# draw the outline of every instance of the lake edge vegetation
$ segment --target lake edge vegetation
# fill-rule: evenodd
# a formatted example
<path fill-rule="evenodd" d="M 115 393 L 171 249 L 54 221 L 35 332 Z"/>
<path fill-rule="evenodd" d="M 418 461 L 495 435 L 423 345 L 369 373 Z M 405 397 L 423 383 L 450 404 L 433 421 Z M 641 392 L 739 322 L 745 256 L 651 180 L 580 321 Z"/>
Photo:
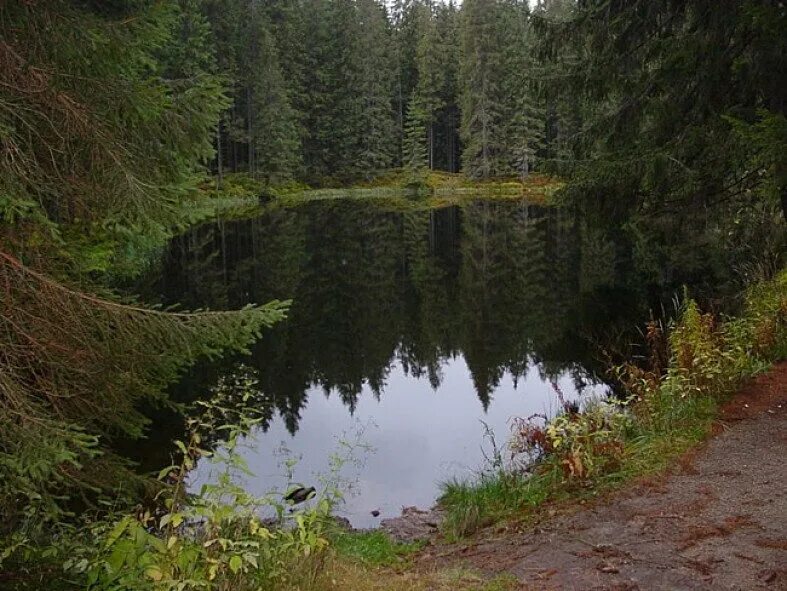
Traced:
<path fill-rule="evenodd" d="M 201 224 L 217 221 L 227 222 L 258 216 L 268 208 L 293 207 L 326 200 L 372 200 L 395 211 L 421 210 L 459 205 L 476 199 L 525 201 L 529 204 L 548 206 L 556 203 L 564 183 L 549 175 L 534 173 L 523 180 L 514 177 L 481 181 L 470 179 L 461 174 L 430 171 L 423 176 L 423 184 L 416 188 L 408 187 L 409 174 L 403 169 L 389 170 L 372 180 L 338 188 L 314 188 L 298 182 L 270 185 L 245 173 L 224 173 L 221 188 L 216 186 L 215 177 L 206 177 L 191 190 L 168 227 L 160 227 L 153 233 L 112 236 L 103 235 L 83 237 L 72 247 L 72 256 L 82 270 L 101 274 L 110 285 L 127 286 L 151 268 L 159 259 L 166 244 L 174 237 Z"/>
<path fill-rule="evenodd" d="M 695 301 L 685 296 L 672 322 L 651 321 L 646 328 L 646 340 L 649 351 L 644 365 L 631 361 L 610 367 L 611 377 L 624 388 L 621 399 L 589 400 L 575 406 L 567 403 L 554 417 L 533 417 L 514 420 L 511 437 L 496 463 L 473 480 L 445 482 L 439 504 L 446 511 L 442 531 L 449 540 L 463 537 L 500 520 L 527 520 L 545 507 L 595 497 L 641 477 L 668 469 L 676 458 L 709 436 L 720 406 L 749 379 L 766 370 L 772 363 L 787 359 L 787 272 L 782 271 L 776 278 L 753 285 L 743 295 L 743 308 L 738 317 L 721 317 L 701 311 Z M 522 463 L 510 463 L 502 455 L 522 459 Z"/>

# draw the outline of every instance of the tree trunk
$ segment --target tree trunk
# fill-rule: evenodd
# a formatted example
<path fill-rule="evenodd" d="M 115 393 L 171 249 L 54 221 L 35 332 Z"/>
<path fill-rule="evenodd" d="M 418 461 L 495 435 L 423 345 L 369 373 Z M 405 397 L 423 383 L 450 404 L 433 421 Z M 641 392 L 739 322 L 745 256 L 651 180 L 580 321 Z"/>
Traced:
<path fill-rule="evenodd" d="M 452 106 L 449 111 L 448 118 L 447 143 L 448 149 L 448 168 L 451 173 L 457 172 L 456 159 L 456 147 L 455 112 Z"/>
<path fill-rule="evenodd" d="M 430 170 L 434 170 L 434 122 L 430 120 L 429 131 L 429 166 Z"/>
<path fill-rule="evenodd" d="M 217 126 L 216 140 L 217 148 L 217 176 L 216 185 L 217 191 L 221 190 L 223 182 L 223 165 L 222 160 L 223 156 L 222 151 L 221 122 L 222 120 L 220 116 Z"/>
<path fill-rule="evenodd" d="M 225 223 L 223 219 L 219 219 L 219 228 L 221 240 L 222 262 L 222 272 L 223 282 L 226 288 L 228 283 L 227 260 L 227 247 L 226 240 Z"/>
<path fill-rule="evenodd" d="M 254 145 L 253 136 L 252 113 L 251 97 L 252 97 L 251 89 L 247 86 L 246 91 L 247 126 L 247 140 L 248 138 L 247 155 L 248 161 L 247 163 L 249 175 L 253 177 L 255 172 L 254 161 Z"/>

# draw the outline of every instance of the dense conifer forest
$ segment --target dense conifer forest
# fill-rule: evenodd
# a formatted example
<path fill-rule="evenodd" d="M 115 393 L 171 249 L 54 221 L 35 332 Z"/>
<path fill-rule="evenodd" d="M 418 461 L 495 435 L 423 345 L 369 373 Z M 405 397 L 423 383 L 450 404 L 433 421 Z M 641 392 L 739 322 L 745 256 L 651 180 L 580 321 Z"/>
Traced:
<path fill-rule="evenodd" d="M 219 0 L 185 6 L 182 42 L 190 47 L 200 65 L 228 77 L 231 105 L 221 116 L 215 142 L 218 156 L 213 165 L 217 173 L 242 170 L 276 183 L 293 178 L 313 182 L 345 182 L 373 176 L 387 169 L 404 165 L 457 172 L 461 165 L 474 178 L 526 174 L 538 159 L 554 151 L 567 135 L 567 123 L 557 102 L 540 95 L 535 63 L 535 36 L 527 2 L 467 2 L 462 10 L 454 3 L 396 1 L 388 6 L 375 0 L 336 2 L 301 2 L 297 1 L 249 2 Z M 544 17 L 559 12 L 559 5 L 540 8 Z M 547 143 L 544 131 L 548 125 L 552 131 Z"/>
<path fill-rule="evenodd" d="M 243 176 L 266 186 L 350 187 L 395 172 L 460 174 L 479 186 L 492 179 L 526 183 L 534 171 L 564 182 L 555 201 L 605 226 L 648 277 L 676 289 L 690 281 L 728 293 L 774 277 L 784 264 L 787 211 L 787 10 L 780 0 L 713 1 L 639 0 L 222 0 L 7 0 L 0 4 L 0 515 L 0 587 L 15 589 L 307 589 L 289 574 L 305 560 L 313 581 L 323 563 L 314 559 L 329 543 L 320 512 L 306 513 L 295 530 L 273 530 L 265 537 L 244 494 L 228 488 L 187 516 L 184 483 L 211 428 L 225 429 L 231 445 L 253 425 L 224 407 L 210 407 L 203 422 L 189 422 L 191 437 L 177 444 L 183 457 L 152 479 L 116 450 L 116 441 L 144 437 L 156 410 L 183 411 L 167 397 L 167 387 L 196 360 L 247 350 L 266 329 L 286 316 L 289 302 L 276 300 L 233 311 L 166 310 L 146 305 L 118 285 L 117 253 L 140 257 L 197 218 L 206 183 L 220 193 L 227 178 Z M 228 494 L 251 529 L 222 513 Z M 215 527 L 180 535 L 183 520 Z M 156 498 L 173 515 L 156 527 Z"/>

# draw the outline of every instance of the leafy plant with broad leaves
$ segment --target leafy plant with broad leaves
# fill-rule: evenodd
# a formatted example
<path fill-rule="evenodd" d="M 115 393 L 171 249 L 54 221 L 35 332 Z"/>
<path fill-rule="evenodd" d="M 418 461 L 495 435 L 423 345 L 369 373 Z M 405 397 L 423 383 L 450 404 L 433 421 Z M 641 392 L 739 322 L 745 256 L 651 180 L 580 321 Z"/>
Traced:
<path fill-rule="evenodd" d="M 236 473 L 251 474 L 237 447 L 261 420 L 252 406 L 254 378 L 241 375 L 242 379 L 224 380 L 218 386 L 211 401 L 198 403 L 202 408 L 201 417 L 188 420 L 189 441 L 176 441 L 181 461 L 161 470 L 159 480 L 166 484 L 158 498 L 158 509 L 141 511 L 135 515 L 126 515 L 113 522 L 104 520 L 93 525 L 87 533 L 94 543 L 76 545 L 63 565 L 66 573 L 90 589 L 120 591 L 213 589 L 217 590 L 278 589 L 286 585 L 303 586 L 314 580 L 319 572 L 329 543 L 327 534 L 331 508 L 338 495 L 326 489 L 310 507 L 288 511 L 280 494 L 259 498 L 249 494 L 232 478 Z M 186 493 L 186 480 L 200 458 L 220 465 L 222 470 L 216 482 L 203 485 L 199 494 Z M 223 433 L 224 443 L 212 450 L 205 447 L 206 434 Z M 262 515 L 274 511 L 276 519 L 263 519 Z M 235 422 L 221 422 L 231 416 Z"/>

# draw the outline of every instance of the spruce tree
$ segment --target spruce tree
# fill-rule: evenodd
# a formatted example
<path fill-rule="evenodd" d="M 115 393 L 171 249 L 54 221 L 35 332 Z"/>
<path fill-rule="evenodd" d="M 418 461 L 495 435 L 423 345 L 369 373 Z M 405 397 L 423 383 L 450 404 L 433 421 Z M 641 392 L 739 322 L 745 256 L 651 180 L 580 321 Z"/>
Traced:
<path fill-rule="evenodd" d="M 545 113 L 539 91 L 539 83 L 534 56 L 534 45 L 530 26 L 528 4 L 519 0 L 507 0 L 500 5 L 499 24 L 503 79 L 501 85 L 506 161 L 510 171 L 524 180 L 535 165 L 537 156 L 544 148 Z"/>
<path fill-rule="evenodd" d="M 497 0 L 471 0 L 463 4 L 462 13 L 461 48 L 462 62 L 460 72 L 461 80 L 460 103 L 462 115 L 462 135 L 464 143 L 462 158 L 464 172 L 471 178 L 487 178 L 500 174 L 504 169 L 502 154 L 504 150 L 501 122 L 502 106 L 499 101 L 501 72 L 500 48 L 496 39 L 497 11 Z"/>
<path fill-rule="evenodd" d="M 536 13 L 544 41 L 542 51 L 561 70 L 549 87 L 551 94 L 576 97 L 581 104 L 553 104 L 553 120 L 580 122 L 582 132 L 573 134 L 571 171 L 580 187 L 617 215 L 626 216 L 639 209 L 652 215 L 681 206 L 711 213 L 727 204 L 734 211 L 754 194 L 772 206 L 779 207 L 779 197 L 787 191 L 783 173 L 787 141 L 783 92 L 786 14 L 780 3 L 764 2 L 719 3 L 708 0 L 686 3 L 649 2 L 644 4 L 585 2 L 574 4 L 552 0 Z M 770 148 L 739 133 L 744 128 L 760 130 Z M 770 154 L 762 161 L 755 154 Z M 783 213 L 787 220 L 787 196 Z"/>
<path fill-rule="evenodd" d="M 359 24 L 354 3 L 350 0 L 309 0 L 305 3 L 306 17 L 306 35 L 311 41 L 307 48 L 306 84 L 307 93 L 306 100 L 304 154 L 307 172 L 312 180 L 318 181 L 326 179 L 336 182 L 346 182 L 358 174 L 357 156 L 359 143 L 364 132 L 362 118 L 364 98 L 358 91 L 360 76 Z"/>
<path fill-rule="evenodd" d="M 255 14 L 255 25 L 257 29 L 255 34 L 257 51 L 248 64 L 249 77 L 247 81 L 251 89 L 253 120 L 250 128 L 255 157 L 255 174 L 269 182 L 279 182 L 291 178 L 300 169 L 301 161 L 300 139 L 296 113 L 292 107 L 286 81 L 280 67 L 278 53 L 273 35 L 269 31 L 269 24 L 263 15 Z"/>
<path fill-rule="evenodd" d="M 423 112 L 427 131 L 428 155 L 428 165 L 430 169 L 435 168 L 435 161 L 436 125 L 440 110 L 444 107 L 443 94 L 445 82 L 445 73 L 443 57 L 444 53 L 443 41 L 430 5 L 426 4 L 421 4 L 416 7 L 418 41 L 416 49 L 417 83 L 414 91 L 418 102 L 418 106 Z"/>
<path fill-rule="evenodd" d="M 7 518 L 4 528 L 25 524 L 27 536 L 35 533 L 32 515 L 58 519 L 71 492 L 88 495 L 120 485 L 128 492 L 129 470 L 107 447 L 107 439 L 121 435 L 140 436 L 148 422 L 138 409 L 143 402 L 166 402 L 165 388 L 195 357 L 242 349 L 259 336 L 261 328 L 282 317 L 280 303 L 240 311 L 196 314 L 165 312 L 126 302 L 78 270 L 79 256 L 92 240 L 118 241 L 129 235 L 147 235 L 179 221 L 196 173 L 213 154 L 211 140 L 221 110 L 226 106 L 219 78 L 203 68 L 212 62 L 205 49 L 203 23 L 190 4 L 134 3 L 91 4 L 56 1 L 38 3 L 11 2 L 0 8 L 0 57 L 5 78 L 0 88 L 0 126 L 3 130 L 3 149 L 14 158 L 0 158 L 0 284 L 0 413 L 0 509 Z"/>
<path fill-rule="evenodd" d="M 460 116 L 458 102 L 459 87 L 460 47 L 459 30 L 460 12 L 453 0 L 449 0 L 447 4 L 438 5 L 436 17 L 437 26 L 442 43 L 441 54 L 442 58 L 443 82 L 441 97 L 443 107 L 439 115 L 439 125 L 437 158 L 438 168 L 443 168 L 451 172 L 457 172 L 459 168 L 459 157 L 461 150 L 459 135 Z"/>
<path fill-rule="evenodd" d="M 427 115 L 416 94 L 408 101 L 408 109 L 405 120 L 403 155 L 405 168 L 412 179 L 420 179 L 428 165 L 428 151 L 426 125 Z"/>
<path fill-rule="evenodd" d="M 407 111 L 408 103 L 417 82 L 416 48 L 418 43 L 416 13 L 418 4 L 417 0 L 393 0 L 391 10 L 391 17 L 393 32 L 393 50 L 392 65 L 396 73 L 394 98 L 395 110 L 400 141 L 404 143 L 404 128 Z"/>
<path fill-rule="evenodd" d="M 306 106 L 304 100 L 306 94 L 305 83 L 306 37 L 304 7 L 302 0 L 267 0 L 263 4 L 275 43 L 280 67 L 291 107 L 294 111 L 300 140 L 304 137 L 303 119 Z"/>
<path fill-rule="evenodd" d="M 244 0 L 204 0 L 203 9 L 211 29 L 215 45 L 218 70 L 227 82 L 226 92 L 230 102 L 221 115 L 217 131 L 216 143 L 217 151 L 217 169 L 223 169 L 225 165 L 230 171 L 238 171 L 248 140 L 248 131 L 244 116 L 242 102 L 245 92 L 242 80 L 242 73 L 244 65 L 244 47 L 247 42 L 245 34 L 248 30 L 246 17 L 248 5 Z"/>
<path fill-rule="evenodd" d="M 394 73 L 390 67 L 392 55 L 392 41 L 385 8 L 378 0 L 357 0 L 357 5 L 360 37 L 358 41 L 359 61 L 360 68 L 357 91 L 363 100 L 360 124 L 361 135 L 355 160 L 355 165 L 362 176 L 369 178 L 375 174 L 392 166 L 397 152 L 397 145 L 395 111 L 393 96 L 395 85 Z"/>

